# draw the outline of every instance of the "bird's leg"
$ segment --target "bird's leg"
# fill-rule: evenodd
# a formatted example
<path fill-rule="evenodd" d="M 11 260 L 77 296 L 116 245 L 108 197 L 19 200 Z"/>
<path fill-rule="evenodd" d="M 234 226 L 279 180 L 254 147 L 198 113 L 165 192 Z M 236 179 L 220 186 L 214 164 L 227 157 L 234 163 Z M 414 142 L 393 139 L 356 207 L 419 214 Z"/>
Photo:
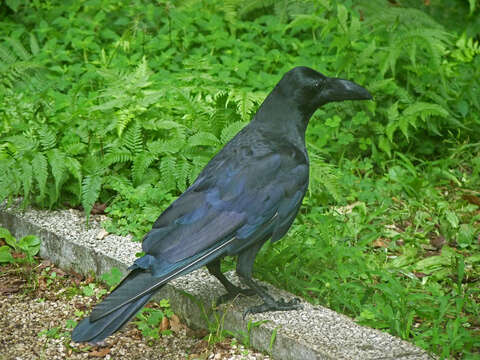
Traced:
<path fill-rule="evenodd" d="M 263 299 L 263 304 L 251 307 L 246 309 L 243 314 L 243 317 L 250 313 L 252 314 L 270 311 L 284 311 L 301 309 L 300 301 L 297 299 L 287 302 L 283 299 L 276 300 L 267 292 L 265 288 L 259 285 L 252 279 L 253 265 L 256 255 L 263 244 L 263 242 L 259 242 L 246 249 L 239 255 L 237 265 L 236 271 L 242 281 L 259 296 Z"/>
<path fill-rule="evenodd" d="M 242 295 L 249 296 L 255 295 L 257 293 L 251 289 L 244 289 L 236 286 L 227 279 L 221 271 L 220 264 L 220 259 L 217 259 L 212 262 L 206 265 L 209 272 L 218 279 L 225 288 L 227 290 L 227 294 L 220 296 L 216 301 L 217 305 L 227 302 L 233 299 L 240 294 Z"/>

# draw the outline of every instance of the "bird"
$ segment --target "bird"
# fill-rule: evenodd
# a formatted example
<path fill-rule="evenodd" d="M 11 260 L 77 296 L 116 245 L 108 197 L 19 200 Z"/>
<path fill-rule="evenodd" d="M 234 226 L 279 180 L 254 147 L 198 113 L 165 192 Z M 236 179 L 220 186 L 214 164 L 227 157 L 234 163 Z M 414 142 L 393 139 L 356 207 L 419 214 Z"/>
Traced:
<path fill-rule="evenodd" d="M 154 293 L 171 280 L 205 266 L 225 287 L 227 294 L 219 298 L 219 303 L 240 295 L 257 295 L 263 300 L 262 304 L 249 307 L 243 314 L 300 309 L 298 298 L 288 302 L 282 299 L 277 300 L 252 279 L 254 261 L 258 252 L 267 241 L 276 242 L 285 235 L 296 217 L 307 189 L 309 180 L 309 161 L 305 139 L 305 134 L 309 121 L 316 109 L 330 102 L 349 100 L 369 100 L 373 98 L 366 89 L 352 81 L 326 76 L 308 67 L 298 66 L 285 73 L 261 105 L 251 121 L 232 138 L 206 165 L 192 184 L 174 201 L 160 215 L 144 238 L 142 244 L 143 256 L 135 260 L 128 274 L 112 292 L 100 303 L 95 306 L 89 316 L 80 321 L 72 332 L 72 341 L 79 342 L 100 343 L 123 326 L 147 303 Z M 226 255 L 237 256 L 236 272 L 245 288 L 237 286 L 230 282 L 220 270 L 221 260 Z"/>

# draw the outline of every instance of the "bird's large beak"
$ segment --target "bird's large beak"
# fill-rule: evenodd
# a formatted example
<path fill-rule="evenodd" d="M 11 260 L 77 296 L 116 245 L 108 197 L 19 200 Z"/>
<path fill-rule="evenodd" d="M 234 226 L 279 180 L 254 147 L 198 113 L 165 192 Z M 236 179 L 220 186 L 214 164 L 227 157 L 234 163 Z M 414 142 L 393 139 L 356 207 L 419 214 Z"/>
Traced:
<path fill-rule="evenodd" d="M 337 78 L 328 78 L 328 87 L 330 91 L 329 98 L 333 100 L 330 101 L 356 100 L 368 100 L 372 99 L 372 95 L 364 88 L 351 81 Z"/>

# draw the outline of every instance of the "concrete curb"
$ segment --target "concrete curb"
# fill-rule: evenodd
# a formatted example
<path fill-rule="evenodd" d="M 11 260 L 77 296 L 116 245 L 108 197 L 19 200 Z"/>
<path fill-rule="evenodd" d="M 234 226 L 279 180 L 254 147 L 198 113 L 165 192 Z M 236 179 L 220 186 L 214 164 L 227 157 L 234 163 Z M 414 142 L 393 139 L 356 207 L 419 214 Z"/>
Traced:
<path fill-rule="evenodd" d="M 242 316 L 244 308 L 260 301 L 256 298 L 238 298 L 233 303 L 225 305 L 216 313 L 211 310 L 214 299 L 225 292 L 217 280 L 208 274 L 207 270 L 201 269 L 171 282 L 157 294 L 157 298 L 168 298 L 172 308 L 189 326 L 199 328 L 220 327 L 233 333 L 241 340 L 249 337 L 250 345 L 259 350 L 267 352 L 277 359 L 299 359 L 303 360 L 318 359 L 385 359 L 420 360 L 433 358 L 424 350 L 393 336 L 374 329 L 359 326 L 351 319 L 326 308 L 316 306 L 303 302 L 303 309 L 298 311 L 268 313 L 251 315 L 243 321 Z M 112 235 L 100 237 L 102 216 L 93 217 L 89 228 L 85 229 L 84 218 L 80 212 L 73 210 L 49 211 L 28 210 L 23 212 L 16 206 L 10 208 L 0 207 L 0 226 L 7 228 L 18 238 L 33 233 L 42 239 L 41 256 L 66 269 L 72 269 L 83 274 L 93 271 L 97 276 L 109 271 L 116 266 L 124 272 L 135 258 L 135 253 L 140 251 L 140 244 L 132 242 L 129 238 Z M 265 284 L 274 296 L 292 299 L 293 295 Z M 235 276 L 229 272 L 228 277 L 234 282 L 238 282 Z M 250 322 L 250 331 L 246 328 Z"/>

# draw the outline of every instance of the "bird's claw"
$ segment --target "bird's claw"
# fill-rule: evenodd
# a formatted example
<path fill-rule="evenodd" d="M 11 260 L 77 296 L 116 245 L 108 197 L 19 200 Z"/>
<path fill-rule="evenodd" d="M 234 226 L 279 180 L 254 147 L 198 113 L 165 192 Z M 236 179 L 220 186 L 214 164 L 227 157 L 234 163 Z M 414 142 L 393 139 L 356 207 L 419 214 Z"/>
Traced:
<path fill-rule="evenodd" d="M 247 296 L 252 296 L 256 294 L 254 290 L 250 289 L 246 289 L 238 288 L 238 289 L 232 292 L 227 292 L 229 293 L 220 296 L 216 299 L 215 304 L 217 306 L 221 305 L 234 299 L 238 296 L 240 295 Z"/>
<path fill-rule="evenodd" d="M 266 301 L 262 304 L 257 306 L 250 307 L 245 310 L 243 314 L 243 320 L 249 314 L 261 313 L 271 311 L 281 311 L 298 310 L 302 309 L 302 305 L 300 304 L 300 300 L 297 298 L 287 302 L 282 298 L 276 301 Z"/>

